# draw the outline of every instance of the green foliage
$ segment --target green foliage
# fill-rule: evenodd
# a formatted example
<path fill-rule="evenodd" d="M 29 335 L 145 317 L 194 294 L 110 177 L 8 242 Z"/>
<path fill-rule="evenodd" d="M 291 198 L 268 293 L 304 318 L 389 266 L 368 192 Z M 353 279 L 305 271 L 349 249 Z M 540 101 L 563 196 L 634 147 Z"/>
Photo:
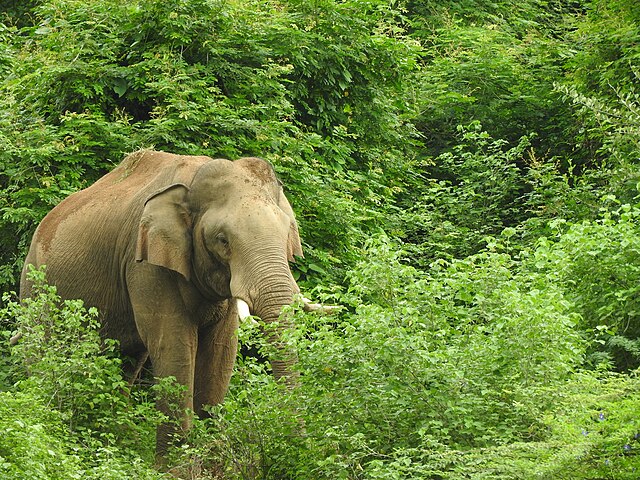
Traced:
<path fill-rule="evenodd" d="M 37 391 L 18 391 L 14 392 L 0 392 L 0 428 L 3 433 L 0 437 L 0 476 L 7 480 L 22 480 L 27 478 L 37 480 L 73 480 L 78 479 L 103 480 L 128 480 L 132 478 L 149 480 L 166 478 L 156 472 L 140 459 L 130 456 L 125 457 L 111 445 L 110 447 L 89 438 L 82 438 L 82 443 L 72 444 L 67 433 L 68 426 L 59 411 L 53 409 Z"/>
<path fill-rule="evenodd" d="M 40 397 L 20 392 L 0 392 L 0 428 L 3 433 L 0 439 L 0 475 L 7 480 L 30 478 L 44 480 L 80 478 L 79 458 L 68 453 L 64 440 L 64 427 L 58 411 L 49 409 Z"/>
<path fill-rule="evenodd" d="M 581 342 L 573 328 L 576 319 L 558 291 L 536 279 L 521 278 L 516 274 L 514 261 L 506 254 L 486 253 L 459 261 L 435 263 L 428 276 L 401 264 L 396 249 L 384 243 L 373 244 L 351 279 L 350 303 L 357 305 L 355 315 L 336 328 L 324 328 L 305 345 L 311 351 L 300 361 L 312 368 L 308 379 L 324 391 L 339 391 L 342 395 L 330 397 L 330 402 L 347 401 L 347 405 L 330 405 L 325 411 L 363 418 L 351 425 L 355 428 L 381 429 L 364 437 L 381 441 L 374 449 L 383 454 L 382 447 L 399 446 L 403 437 L 409 446 L 421 437 L 458 446 L 479 446 L 498 440 L 535 434 L 537 408 L 544 408 L 546 393 L 536 392 L 535 385 L 543 384 L 550 386 L 562 380 L 580 359 Z M 365 409 L 357 413 L 349 403 L 359 396 Z"/>
<path fill-rule="evenodd" d="M 15 33 L 15 28 L 12 28 L 2 23 L 2 18 L 0 18 L 0 72 L 7 72 L 11 67 L 14 53 L 11 47 L 11 38 Z"/>
<path fill-rule="evenodd" d="M 434 472 L 444 479 L 476 478 L 502 480 L 531 480 L 543 478 L 564 479 L 592 479 L 613 478 L 623 480 L 635 479 L 640 465 L 638 458 L 640 423 L 637 418 L 637 407 L 639 382 L 636 374 L 629 377 L 612 374 L 581 373 L 572 377 L 563 387 L 556 400 L 557 407 L 553 415 L 545 415 L 544 420 L 548 435 L 544 441 L 517 442 L 475 450 L 453 451 L 406 451 L 404 462 L 398 461 L 404 475 L 397 478 L 428 478 Z M 448 470 L 427 469 L 424 465 L 449 466 Z"/>
<path fill-rule="evenodd" d="M 571 39 L 576 43 L 570 65 L 574 67 L 572 73 L 577 84 L 583 90 L 610 97 L 618 90 L 627 93 L 637 84 L 637 72 L 634 68 L 640 58 L 640 47 L 637 42 L 640 35 L 640 15 L 634 0 L 594 0 L 588 3 L 588 14 L 575 23 L 577 28 L 572 32 Z"/>
<path fill-rule="evenodd" d="M 292 399 L 281 385 L 277 384 L 263 366 L 251 358 L 241 358 L 237 364 L 231 388 L 223 404 L 210 409 L 210 419 L 196 420 L 187 442 L 173 452 L 172 464 L 178 466 L 173 470 L 180 472 L 180 478 L 223 478 L 227 479 L 286 478 L 297 458 L 305 454 L 304 441 L 300 434 L 304 427 L 299 415 L 292 408 Z"/>
<path fill-rule="evenodd" d="M 554 91 L 553 84 L 563 78 L 562 66 L 563 44 L 546 32 L 552 27 L 543 27 L 539 22 L 540 16 L 546 16 L 549 12 L 541 2 L 521 2 L 516 6 L 511 2 L 476 2 L 484 5 L 478 9 L 466 5 L 464 19 L 455 13 L 461 7 L 451 5 L 448 13 L 435 18 L 443 22 L 426 30 L 418 29 L 415 35 L 425 44 L 424 65 L 416 84 L 420 114 L 416 121 L 429 146 L 438 153 L 455 144 L 456 126 L 478 120 L 493 137 L 505 139 L 515 145 L 522 136 L 538 133 L 535 146 L 546 153 L 559 154 L 572 146 L 567 144 L 565 131 L 571 124 L 571 110 L 561 102 L 559 93 Z M 422 22 L 424 17 L 416 15 L 417 23 Z M 507 26 L 511 21 L 517 25 L 514 29 Z M 429 10 L 442 8 L 434 3 Z M 495 7 L 499 12 L 491 12 Z"/>
<path fill-rule="evenodd" d="M 440 478 L 445 479 L 636 478 L 638 469 L 638 315 L 638 187 L 639 181 L 638 10 L 633 0 L 553 1 L 540 0 L 390 1 L 156 0 L 114 1 L 47 0 L 6 2 L 0 15 L 0 284 L 7 290 L 15 286 L 30 236 L 38 221 L 61 199 L 96 180 L 131 151 L 144 147 L 218 157 L 263 156 L 275 165 L 298 216 L 305 255 L 293 268 L 302 289 L 348 308 L 335 318 L 290 311 L 298 325 L 286 338 L 299 352 L 300 385 L 291 392 L 273 380 L 260 360 L 240 357 L 229 395 L 169 458 L 180 478 Z M 43 283 L 36 298 L 19 306 L 8 298 L 0 333 L 0 476 L 10 478 L 159 478 L 149 467 L 154 427 L 160 420 L 144 392 L 122 380 L 114 343 L 99 339 L 97 316 L 74 301 L 63 302 Z M 241 342 L 266 355 L 259 327 L 248 323 L 239 331 Z M 180 394 L 168 379 L 154 389 L 163 398 Z M 20 344 L 10 349 L 8 339 L 17 328 L 24 334 Z"/>
<path fill-rule="evenodd" d="M 567 386 L 562 409 L 555 418 L 549 420 L 549 426 L 552 432 L 552 439 L 547 448 L 556 460 L 551 464 L 538 470 L 543 472 L 547 478 L 582 478 L 587 479 L 610 478 L 624 480 L 637 478 L 640 465 L 640 422 L 637 415 L 637 407 L 640 396 L 640 383 L 637 370 L 630 375 L 584 373 L 576 376 Z"/>
<path fill-rule="evenodd" d="M 526 278 L 518 275 L 516 262 L 505 254 L 487 252 L 463 261 L 436 264 L 429 276 L 401 263 L 398 250 L 384 238 L 370 244 L 367 254 L 350 277 L 351 288 L 340 297 L 356 311 L 336 320 L 297 313 L 298 330 L 290 336 L 300 354 L 301 383 L 294 392 L 283 392 L 258 366 L 245 360 L 223 409 L 218 409 L 206 444 L 215 465 L 226 465 L 231 478 L 388 478 L 387 474 L 403 478 L 419 473 L 451 472 L 456 463 L 434 462 L 435 457 L 459 450 L 482 449 L 505 442 L 529 441 L 546 438 L 544 415 L 559 397 L 559 390 L 581 359 L 584 344 L 574 328 L 577 318 L 559 290 L 545 283 L 545 277 Z"/>
<path fill-rule="evenodd" d="M 638 16 L 637 6 L 634 1 L 620 0 L 596 0 L 589 3 L 587 15 L 574 22 L 575 28 L 567 38 L 573 43 L 567 63 L 567 76 L 556 88 L 578 108 L 578 116 L 581 126 L 575 135 L 577 147 L 589 153 L 590 160 L 597 166 L 593 172 L 587 172 L 593 176 L 591 183 L 602 185 L 602 194 L 614 194 L 624 202 L 634 202 L 638 195 L 638 184 L 640 177 L 638 170 L 640 119 L 640 103 L 637 89 L 639 72 L 635 66 L 640 58 Z"/>
<path fill-rule="evenodd" d="M 640 320 L 639 316 L 640 270 L 640 232 L 639 228 L 640 208 L 624 205 L 612 211 L 604 211 L 601 219 L 591 222 L 587 221 L 564 228 L 562 222 L 557 222 L 556 239 L 541 238 L 533 256 L 536 267 L 557 278 L 567 297 L 573 301 L 582 318 L 581 327 L 588 332 L 592 342 L 591 354 L 594 364 L 601 361 L 610 362 L 619 370 L 636 369 L 640 364 Z"/>
<path fill-rule="evenodd" d="M 564 93 L 568 99 L 578 106 L 580 115 L 586 126 L 578 137 L 579 141 L 585 144 L 591 144 L 594 151 L 595 162 L 602 168 L 586 172 L 589 183 L 599 185 L 601 195 L 613 195 L 625 202 L 637 202 L 640 182 L 640 172 L 638 166 L 638 156 L 640 152 L 640 97 L 632 85 L 624 94 L 622 88 L 616 90 L 610 95 L 588 95 L 579 93 L 575 87 L 559 86 L 558 89 Z"/>
<path fill-rule="evenodd" d="M 45 285 L 43 271 L 32 270 L 29 275 L 34 284 L 34 296 L 20 304 L 5 298 L 7 305 L 2 311 L 2 318 L 16 321 L 21 338 L 11 352 L 15 365 L 22 365 L 22 372 L 14 366 L 12 378 L 14 386 L 1 394 L 6 397 L 9 414 L 3 416 L 8 433 L 0 451 L 0 470 L 13 478 L 137 478 L 160 478 L 143 463 L 142 457 L 152 458 L 154 443 L 149 441 L 160 419 L 145 393 L 133 390 L 122 376 L 120 359 L 116 355 L 117 346 L 113 340 L 100 340 L 97 313 L 94 309 L 86 310 L 78 300 L 61 301 L 54 287 Z M 20 461 L 31 441 L 37 453 L 29 463 Z M 36 413 L 40 407 L 44 410 L 41 414 L 29 413 L 35 403 Z"/>
<path fill-rule="evenodd" d="M 563 14 L 581 11 L 576 2 L 562 1 L 530 0 L 515 4 L 508 0 L 466 0 L 462 1 L 450 0 L 441 1 L 435 0 L 412 0 L 407 3 L 407 9 L 413 28 L 422 36 L 428 36 L 436 29 L 451 21 L 472 25 L 489 25 L 501 30 L 516 34 L 523 35 L 532 31 L 553 31 L 557 28 L 556 24 Z"/>
<path fill-rule="evenodd" d="M 493 139 L 477 122 L 466 127 L 458 127 L 459 144 L 450 151 L 439 155 L 419 178 L 421 184 L 412 189 L 413 196 L 408 197 L 401 227 L 407 240 L 414 244 L 418 257 L 414 261 L 418 264 L 427 264 L 436 257 L 460 258 L 478 251 L 486 244 L 487 237 L 498 235 L 504 228 L 518 225 L 527 218 L 526 192 L 532 188 L 523 168 L 531 160 L 530 138 L 524 136 L 516 147 L 510 147 L 506 141 Z M 414 197 L 419 190 L 422 196 Z"/>

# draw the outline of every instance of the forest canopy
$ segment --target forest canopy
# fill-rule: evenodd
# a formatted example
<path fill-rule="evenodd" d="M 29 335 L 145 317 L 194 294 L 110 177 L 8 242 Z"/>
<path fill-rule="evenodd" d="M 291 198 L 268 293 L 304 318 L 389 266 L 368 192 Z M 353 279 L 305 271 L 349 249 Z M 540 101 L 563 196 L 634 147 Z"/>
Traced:
<path fill-rule="evenodd" d="M 130 153 L 145 148 L 218 157 L 260 156 L 272 163 L 297 215 L 305 257 L 290 266 L 304 293 L 344 307 L 337 316 L 319 317 L 292 306 L 297 327 L 287 335 L 299 353 L 300 387 L 289 393 L 269 376 L 268 367 L 255 356 L 240 354 L 228 398 L 204 421 L 197 421 L 188 442 L 173 453 L 174 473 L 184 478 L 505 479 L 636 479 L 640 470 L 640 115 L 640 10 L 634 0 L 463 0 L 247 0 L 0 0 L 0 286 L 4 293 L 0 337 L 0 472 L 1 478 L 163 478 L 153 467 L 153 429 L 161 420 L 152 406 L 157 395 L 176 395 L 171 384 L 129 386 L 122 376 L 116 345 L 100 341 L 98 314 L 69 298 L 64 304 L 38 274 L 39 293 L 30 304 L 19 305 L 14 296 L 31 235 L 44 215 L 68 195 L 93 183 Z M 241 351 L 266 351 L 255 324 L 240 326 Z M 19 329 L 25 340 L 11 348 L 8 339 Z"/>

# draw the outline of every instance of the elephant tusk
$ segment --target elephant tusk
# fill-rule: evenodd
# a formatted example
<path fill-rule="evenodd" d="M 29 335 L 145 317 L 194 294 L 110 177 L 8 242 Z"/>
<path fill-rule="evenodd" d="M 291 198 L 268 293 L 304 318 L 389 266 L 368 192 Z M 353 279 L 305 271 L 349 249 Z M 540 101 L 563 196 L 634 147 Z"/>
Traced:
<path fill-rule="evenodd" d="M 240 299 L 236 299 L 237 305 L 237 309 L 240 320 L 243 320 L 251 316 L 250 310 L 248 304 L 244 301 Z"/>
<path fill-rule="evenodd" d="M 248 304 L 244 301 L 238 298 L 236 300 L 237 305 L 237 309 L 240 320 L 242 321 L 248 318 L 250 322 L 254 325 L 259 325 L 255 318 L 252 317 Z"/>
<path fill-rule="evenodd" d="M 338 312 L 345 307 L 333 305 L 330 306 L 328 305 L 323 305 L 319 303 L 311 303 L 311 300 L 307 299 L 308 298 L 303 297 L 303 310 L 306 312 L 317 312 L 322 314 L 326 314 L 330 315 Z"/>

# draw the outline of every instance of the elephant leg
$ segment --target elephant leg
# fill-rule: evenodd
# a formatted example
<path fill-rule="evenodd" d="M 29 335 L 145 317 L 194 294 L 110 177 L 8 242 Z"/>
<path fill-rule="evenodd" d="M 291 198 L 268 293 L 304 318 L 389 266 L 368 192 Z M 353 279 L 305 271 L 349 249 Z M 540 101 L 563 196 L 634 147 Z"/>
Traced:
<path fill-rule="evenodd" d="M 227 301 L 225 305 L 225 311 L 219 320 L 215 323 L 202 327 L 199 332 L 198 347 L 196 362 L 194 407 L 197 414 L 201 416 L 207 416 L 202 407 L 206 405 L 215 405 L 222 402 L 227 391 L 235 362 L 238 344 L 237 333 L 239 320 L 235 301 Z"/>
<path fill-rule="evenodd" d="M 125 378 L 127 378 L 129 386 L 133 386 L 140 376 L 141 372 L 149 357 L 149 353 L 146 351 L 141 352 L 132 359 L 132 363 L 125 368 Z"/>
<path fill-rule="evenodd" d="M 151 275 L 145 269 L 139 268 L 140 274 L 129 277 L 129 289 L 138 331 L 152 363 L 154 376 L 159 378 L 172 377 L 185 389 L 180 395 L 162 395 L 157 401 L 158 408 L 169 419 L 158 427 L 156 451 L 159 458 L 163 457 L 174 438 L 188 431 L 191 425 L 191 417 L 188 411 L 193 411 L 193 396 L 195 363 L 198 338 L 197 326 L 192 320 L 188 310 L 184 305 L 182 297 L 178 288 L 172 288 L 171 282 L 161 282 L 161 278 L 152 283 L 144 280 Z"/>
<path fill-rule="evenodd" d="M 173 392 L 161 392 L 157 402 L 157 408 L 168 417 L 168 421 L 163 423 L 158 427 L 156 439 L 156 452 L 158 457 L 164 457 L 170 445 L 174 443 L 184 436 L 191 427 L 191 413 L 193 409 L 194 375 L 197 344 L 197 330 L 194 325 L 187 322 L 179 327 L 175 326 L 176 316 L 160 317 L 156 315 L 153 320 L 155 328 L 147 335 L 143 335 L 148 348 L 154 374 L 158 378 L 174 377 L 176 382 L 185 390 L 177 394 Z"/>

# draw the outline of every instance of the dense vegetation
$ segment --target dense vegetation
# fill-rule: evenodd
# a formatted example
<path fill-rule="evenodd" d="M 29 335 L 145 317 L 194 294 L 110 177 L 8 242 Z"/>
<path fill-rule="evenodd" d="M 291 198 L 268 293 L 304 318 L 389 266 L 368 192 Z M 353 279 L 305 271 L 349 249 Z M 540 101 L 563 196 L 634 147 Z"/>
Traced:
<path fill-rule="evenodd" d="M 308 479 L 637 479 L 640 475 L 640 39 L 640 10 L 634 0 L 463 0 L 312 0 L 3 0 L 0 15 L 0 285 L 4 292 L 15 290 L 25 252 L 36 223 L 63 197 L 95 181 L 131 151 L 147 147 L 228 158 L 257 154 L 272 162 L 286 187 L 301 226 L 306 257 L 292 266 L 305 294 L 345 306 L 339 315 L 323 318 L 292 309 L 298 325 L 286 338 L 299 350 L 300 387 L 286 393 L 258 359 L 240 355 L 229 396 L 208 421 L 197 421 L 188 441 L 168 461 L 180 478 Z M 122 377 L 116 345 L 99 340 L 97 314 L 76 301 L 61 302 L 36 271 L 40 294 L 22 306 L 6 292 L 0 334 L 0 477 L 9 479 L 164 478 L 153 467 L 153 430 L 162 419 L 153 407 L 154 396 L 176 394 L 171 384 L 129 386 Z M 240 342 L 251 351 L 266 349 L 254 324 L 246 324 L 239 331 Z M 10 349 L 8 338 L 19 328 L 24 337 Z"/>

